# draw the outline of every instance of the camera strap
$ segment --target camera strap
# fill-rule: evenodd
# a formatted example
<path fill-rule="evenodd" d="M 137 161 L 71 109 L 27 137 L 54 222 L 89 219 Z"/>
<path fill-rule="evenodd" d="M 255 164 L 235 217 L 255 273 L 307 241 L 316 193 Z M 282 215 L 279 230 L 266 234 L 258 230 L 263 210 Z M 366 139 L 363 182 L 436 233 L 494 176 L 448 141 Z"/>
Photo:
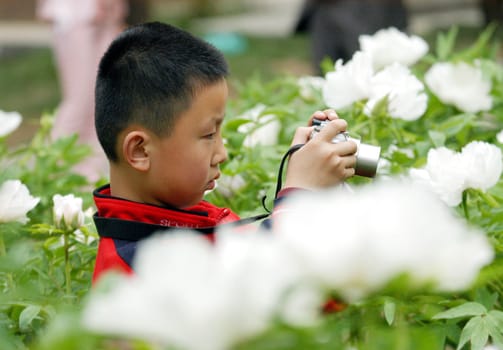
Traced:
<path fill-rule="evenodd" d="M 278 174 L 276 187 L 275 194 L 275 199 L 277 199 L 279 193 L 282 187 L 283 169 L 286 162 L 289 157 L 298 150 L 305 145 L 303 144 L 297 144 L 295 145 L 290 147 L 286 153 L 284 155 L 280 163 Z"/>

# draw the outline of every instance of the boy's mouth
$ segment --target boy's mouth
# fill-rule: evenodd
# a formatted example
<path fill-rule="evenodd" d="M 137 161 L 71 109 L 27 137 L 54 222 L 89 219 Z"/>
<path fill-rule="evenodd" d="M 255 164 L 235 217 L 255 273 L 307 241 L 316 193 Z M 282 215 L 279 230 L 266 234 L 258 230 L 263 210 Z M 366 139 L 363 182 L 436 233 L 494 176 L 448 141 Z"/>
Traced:
<path fill-rule="evenodd" d="M 218 173 L 217 173 L 213 179 L 209 181 L 207 185 L 206 190 L 212 190 L 216 187 L 217 183 L 217 181 L 216 181 L 220 176 L 222 174 Z"/>
<path fill-rule="evenodd" d="M 207 192 L 209 190 L 213 190 L 216 186 L 216 180 L 212 180 L 207 184 L 206 188 Z"/>

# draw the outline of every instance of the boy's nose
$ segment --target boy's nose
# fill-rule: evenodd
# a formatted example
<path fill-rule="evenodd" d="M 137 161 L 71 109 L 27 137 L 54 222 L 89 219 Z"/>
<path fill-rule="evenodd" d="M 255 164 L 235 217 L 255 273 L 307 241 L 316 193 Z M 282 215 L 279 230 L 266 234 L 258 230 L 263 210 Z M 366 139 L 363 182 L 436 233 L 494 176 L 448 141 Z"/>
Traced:
<path fill-rule="evenodd" d="M 223 162 L 228 159 L 228 154 L 223 142 L 223 139 L 221 138 L 220 137 L 215 146 L 215 150 L 213 158 L 212 165 L 217 165 Z"/>

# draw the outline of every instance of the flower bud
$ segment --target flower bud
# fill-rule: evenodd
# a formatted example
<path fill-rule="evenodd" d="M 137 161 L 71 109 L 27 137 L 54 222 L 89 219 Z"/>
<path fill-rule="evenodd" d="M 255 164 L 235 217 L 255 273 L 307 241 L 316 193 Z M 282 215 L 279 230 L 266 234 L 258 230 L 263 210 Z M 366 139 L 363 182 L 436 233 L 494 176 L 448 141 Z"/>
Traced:
<path fill-rule="evenodd" d="M 53 205 L 53 214 L 55 226 L 59 228 L 63 228 L 76 229 L 84 225 L 84 214 L 82 208 L 82 198 L 76 197 L 72 194 L 66 195 L 64 196 L 57 194 L 53 196 L 54 207 Z"/>

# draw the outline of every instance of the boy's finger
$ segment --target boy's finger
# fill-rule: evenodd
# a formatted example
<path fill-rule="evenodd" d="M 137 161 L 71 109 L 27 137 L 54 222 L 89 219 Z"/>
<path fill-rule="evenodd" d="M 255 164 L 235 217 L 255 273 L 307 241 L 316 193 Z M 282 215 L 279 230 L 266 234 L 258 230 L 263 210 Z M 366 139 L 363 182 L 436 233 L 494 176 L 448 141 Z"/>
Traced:
<path fill-rule="evenodd" d="M 347 142 L 343 142 L 337 143 L 338 153 L 341 156 L 349 156 L 354 155 L 357 151 L 357 146 L 355 142 L 351 141 L 345 141 Z"/>
<path fill-rule="evenodd" d="M 326 114 L 322 111 L 315 111 L 311 116 L 308 122 L 309 127 L 310 126 L 313 125 L 313 119 L 324 120 L 328 119 L 327 118 Z"/>
<path fill-rule="evenodd" d="M 339 118 L 339 117 L 335 111 L 336 110 L 331 109 L 327 109 L 323 111 L 326 116 L 328 120 L 334 120 Z"/>
<path fill-rule="evenodd" d="M 295 133 L 291 144 L 293 145 L 300 144 L 305 144 L 309 139 L 313 129 L 312 127 L 298 127 Z"/>
<path fill-rule="evenodd" d="M 328 141 L 331 142 L 334 137 L 340 133 L 346 131 L 347 126 L 347 122 L 345 120 L 341 119 L 335 119 L 324 125 L 324 126 L 315 138 L 319 138 L 324 141 Z"/>

